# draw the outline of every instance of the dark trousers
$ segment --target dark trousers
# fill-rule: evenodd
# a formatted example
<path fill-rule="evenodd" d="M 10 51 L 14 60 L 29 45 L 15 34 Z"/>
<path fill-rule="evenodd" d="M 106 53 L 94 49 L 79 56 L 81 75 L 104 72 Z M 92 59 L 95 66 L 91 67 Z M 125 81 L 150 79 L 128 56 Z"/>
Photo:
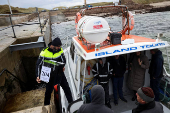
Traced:
<path fill-rule="evenodd" d="M 118 78 L 114 77 L 112 78 L 113 86 L 113 92 L 114 100 L 118 100 L 117 93 L 118 91 L 119 97 L 119 98 L 123 98 L 123 93 L 122 89 L 123 87 L 123 83 L 124 77 L 120 77 Z"/>
<path fill-rule="evenodd" d="M 109 103 L 110 102 L 109 97 L 109 83 L 98 83 L 104 88 L 105 94 L 105 104 Z"/>
<path fill-rule="evenodd" d="M 157 78 L 155 79 L 151 79 L 150 81 L 150 85 L 153 90 L 155 97 L 155 101 L 159 101 L 159 87 L 161 78 Z"/>
<path fill-rule="evenodd" d="M 71 91 L 65 76 L 63 72 L 62 75 L 57 81 L 56 84 L 60 84 L 60 85 L 63 89 L 67 99 L 70 104 L 72 101 L 73 101 Z M 49 83 L 47 83 L 46 88 L 45 97 L 44 101 L 44 105 L 49 105 L 50 104 L 51 94 L 54 88 L 54 85 L 53 85 Z"/>

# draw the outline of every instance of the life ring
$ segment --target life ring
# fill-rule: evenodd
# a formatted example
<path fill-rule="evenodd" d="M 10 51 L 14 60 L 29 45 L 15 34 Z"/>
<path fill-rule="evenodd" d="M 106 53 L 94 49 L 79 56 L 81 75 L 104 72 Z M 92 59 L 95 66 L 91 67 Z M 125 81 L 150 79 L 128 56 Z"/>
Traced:
<path fill-rule="evenodd" d="M 75 23 L 76 32 L 79 36 L 79 33 L 77 29 L 77 25 L 79 20 L 82 18 L 80 13 L 79 12 L 76 14 Z"/>
<path fill-rule="evenodd" d="M 85 85 L 85 86 L 89 83 L 90 83 L 92 79 L 93 81 L 94 75 L 93 77 L 92 69 L 94 65 L 97 61 L 93 59 L 91 60 L 87 60 L 86 63 L 86 68 L 85 65 L 85 60 L 82 61 L 80 70 L 81 76 L 80 77 L 81 81 L 83 81 L 84 75 L 84 70 L 85 68 L 85 73 L 86 73 L 84 81 Z"/>
<path fill-rule="evenodd" d="M 130 24 L 129 29 L 127 24 L 124 24 L 124 29 L 122 30 L 122 34 L 125 34 L 128 29 L 133 30 L 134 26 L 134 22 L 135 24 L 133 15 L 129 10 L 128 13 L 130 20 Z M 124 18 L 123 23 L 127 23 L 125 21 L 127 20 L 125 19 Z"/>

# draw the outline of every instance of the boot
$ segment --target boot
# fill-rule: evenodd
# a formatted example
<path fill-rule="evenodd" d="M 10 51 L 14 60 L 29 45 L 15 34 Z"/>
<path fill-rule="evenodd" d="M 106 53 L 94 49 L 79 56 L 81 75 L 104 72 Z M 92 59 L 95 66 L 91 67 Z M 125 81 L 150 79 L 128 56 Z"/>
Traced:
<path fill-rule="evenodd" d="M 116 106 L 118 105 L 118 100 L 114 100 L 115 107 Z"/>
<path fill-rule="evenodd" d="M 121 98 L 119 99 L 127 103 L 127 100 L 123 97 L 124 98 Z"/>
<path fill-rule="evenodd" d="M 106 103 L 106 106 L 110 108 L 111 108 L 110 102 Z"/>

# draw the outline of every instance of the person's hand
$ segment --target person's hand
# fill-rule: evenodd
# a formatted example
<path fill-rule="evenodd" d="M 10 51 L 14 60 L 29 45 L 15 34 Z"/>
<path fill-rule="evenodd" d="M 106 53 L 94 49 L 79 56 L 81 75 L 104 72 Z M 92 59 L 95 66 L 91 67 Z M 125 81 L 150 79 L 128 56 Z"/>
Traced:
<path fill-rule="evenodd" d="M 63 73 L 65 71 L 65 67 L 63 67 Z"/>
<path fill-rule="evenodd" d="M 143 64 L 142 63 L 142 60 L 141 62 L 139 57 L 138 60 L 139 65 Z"/>
<path fill-rule="evenodd" d="M 154 76 L 153 79 L 155 79 Z"/>
<path fill-rule="evenodd" d="M 41 81 L 38 76 L 36 80 L 38 83 L 41 83 Z"/>

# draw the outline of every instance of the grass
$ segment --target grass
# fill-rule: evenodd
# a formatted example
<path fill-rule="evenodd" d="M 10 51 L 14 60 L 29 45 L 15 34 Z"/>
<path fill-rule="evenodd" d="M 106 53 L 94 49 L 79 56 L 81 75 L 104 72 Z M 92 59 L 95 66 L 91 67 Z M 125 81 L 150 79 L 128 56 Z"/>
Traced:
<path fill-rule="evenodd" d="M 12 12 L 15 13 L 31 13 L 36 11 L 36 8 L 34 7 L 26 8 L 12 7 L 11 5 Z M 0 14 L 9 14 L 10 13 L 9 6 L 7 5 L 0 5 Z M 39 11 L 43 10 L 45 8 L 38 8 Z"/>

